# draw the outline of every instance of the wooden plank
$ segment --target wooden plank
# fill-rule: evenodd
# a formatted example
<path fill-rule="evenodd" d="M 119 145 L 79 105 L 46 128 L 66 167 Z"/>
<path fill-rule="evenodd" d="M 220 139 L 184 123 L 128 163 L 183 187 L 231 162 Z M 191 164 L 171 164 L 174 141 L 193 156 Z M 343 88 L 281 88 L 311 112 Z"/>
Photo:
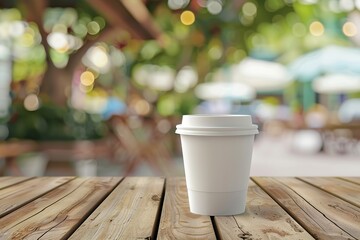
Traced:
<path fill-rule="evenodd" d="M 1 217 L 22 206 L 43 195 L 52 190 L 73 179 L 75 177 L 43 177 L 39 178 L 35 178 L 12 186 L 4 189 L 0 190 L 0 217 Z"/>
<path fill-rule="evenodd" d="M 316 239 L 337 240 L 344 239 L 356 239 L 344 230 L 331 218 L 321 211 L 323 208 L 320 209 L 312 204 L 315 203 L 333 206 L 337 206 L 337 208 L 329 207 L 335 210 L 340 209 L 340 199 L 333 200 L 334 196 L 323 196 L 319 190 L 299 180 L 294 180 L 291 178 L 262 178 L 257 177 L 252 179 L 279 204 L 283 208 L 305 229 Z M 298 184 L 299 188 L 303 188 L 306 190 L 298 192 L 293 188 L 284 183 L 285 182 L 289 184 L 291 180 Z M 340 214 L 340 216 L 336 216 L 335 219 L 343 220 L 343 214 Z M 315 195 L 309 196 L 309 191 L 310 192 Z M 344 204 L 348 205 L 347 203 L 342 201 Z M 320 199 L 315 199 L 320 196 Z"/>
<path fill-rule="evenodd" d="M 92 178 L 78 178 L 63 185 L 7 215 L 0 219 L 0 239 L 66 239 L 85 219 L 101 201 L 105 198 L 122 178 L 109 178 L 111 177 L 97 178 Z"/>
<path fill-rule="evenodd" d="M 329 178 L 321 177 L 307 177 L 305 178 L 299 178 L 302 180 L 316 187 L 320 188 L 329 193 L 360 208 L 360 185 L 358 185 L 354 183 L 345 181 L 341 179 L 327 177 Z"/>
<path fill-rule="evenodd" d="M 355 183 L 360 185 L 360 177 L 344 177 L 340 178 L 343 179 L 347 181 Z"/>
<path fill-rule="evenodd" d="M 166 189 L 165 194 L 158 235 L 158 239 L 216 239 L 215 233 L 212 224 L 210 216 L 203 216 L 190 213 L 189 206 L 188 197 L 185 179 L 183 178 L 169 178 L 166 182 Z"/>
<path fill-rule="evenodd" d="M 32 178 L 28 177 L 0 177 L 0 190 L 13 185 L 23 182 Z"/>
<path fill-rule="evenodd" d="M 284 179 L 279 180 L 288 186 L 303 197 L 307 201 L 314 207 L 323 214 L 331 221 L 355 238 L 360 238 L 360 208 L 357 207 L 324 191 L 320 190 L 316 187 L 306 184 L 298 179 L 290 178 Z"/>
<path fill-rule="evenodd" d="M 161 201 L 164 185 L 164 178 L 138 177 L 128 177 L 121 182 L 114 190 L 74 233 L 69 239 L 153 239 L 156 233 L 157 223 L 157 217 Z"/>
<path fill-rule="evenodd" d="M 268 195 L 258 186 L 250 180 L 248 191 L 246 211 L 242 215 L 228 216 L 224 216 L 214 217 L 220 238 L 224 240 L 241 239 L 304 239 L 315 239 L 303 228 L 287 213 Z"/>

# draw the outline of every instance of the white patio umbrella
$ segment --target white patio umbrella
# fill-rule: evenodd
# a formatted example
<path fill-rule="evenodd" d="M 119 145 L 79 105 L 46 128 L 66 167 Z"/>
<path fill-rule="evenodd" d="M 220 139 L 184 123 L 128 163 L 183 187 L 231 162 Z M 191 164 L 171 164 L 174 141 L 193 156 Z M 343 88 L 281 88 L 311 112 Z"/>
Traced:
<path fill-rule="evenodd" d="M 356 92 L 360 91 L 360 76 L 351 75 L 343 74 L 330 74 L 318 78 L 316 79 L 312 82 L 312 86 L 315 92 L 326 94 L 340 94 L 345 93 Z"/>
<path fill-rule="evenodd" d="M 195 89 L 195 95 L 199 98 L 204 100 L 219 99 L 233 99 L 245 101 L 249 101 L 254 99 L 256 95 L 255 89 L 245 84 L 236 82 L 211 82 L 207 83 L 202 83 L 198 85 Z"/>
<path fill-rule="evenodd" d="M 300 57 L 290 64 L 288 68 L 291 74 L 293 74 L 296 79 L 300 81 L 305 82 L 311 81 L 320 76 L 327 73 L 336 74 L 360 74 L 360 48 L 345 47 L 339 46 L 327 46 L 305 54 Z"/>
<path fill-rule="evenodd" d="M 286 67 L 279 63 L 248 58 L 246 58 L 237 66 L 236 73 L 235 77 L 237 81 L 245 83 L 253 87 L 258 91 L 266 91 L 279 90 L 283 89 L 290 84 L 293 80 Z"/>

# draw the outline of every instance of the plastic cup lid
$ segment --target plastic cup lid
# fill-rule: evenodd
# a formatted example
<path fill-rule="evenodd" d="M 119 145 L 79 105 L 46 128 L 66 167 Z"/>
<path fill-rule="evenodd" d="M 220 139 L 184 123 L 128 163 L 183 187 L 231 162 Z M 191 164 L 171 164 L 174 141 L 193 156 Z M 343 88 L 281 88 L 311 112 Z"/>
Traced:
<path fill-rule="evenodd" d="M 258 133 L 257 125 L 252 124 L 252 120 L 250 115 L 184 115 L 182 119 L 182 124 L 177 125 L 176 133 L 186 135 L 216 136 L 246 135 L 250 135 Z"/>
<path fill-rule="evenodd" d="M 252 126 L 252 120 L 250 115 L 184 115 L 182 118 L 182 126 L 193 127 L 238 127 L 247 128 Z"/>

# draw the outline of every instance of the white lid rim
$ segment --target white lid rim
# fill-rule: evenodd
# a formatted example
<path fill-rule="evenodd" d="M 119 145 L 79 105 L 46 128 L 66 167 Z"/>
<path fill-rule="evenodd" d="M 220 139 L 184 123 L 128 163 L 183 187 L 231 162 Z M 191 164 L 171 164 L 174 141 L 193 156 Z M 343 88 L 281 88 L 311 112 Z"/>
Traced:
<path fill-rule="evenodd" d="M 256 129 L 252 129 L 233 131 L 196 131 L 190 130 L 178 129 L 174 132 L 177 134 L 183 135 L 202 136 L 230 136 L 249 135 L 254 135 L 259 133 L 260 132 Z"/>
<path fill-rule="evenodd" d="M 258 129 L 258 126 L 253 124 L 251 126 L 245 127 L 236 127 L 238 126 L 231 127 L 225 126 L 223 127 L 219 126 L 213 127 L 207 126 L 203 127 L 197 126 L 188 126 L 180 124 L 176 126 L 177 129 L 184 130 L 190 130 L 209 131 L 234 131 L 245 130 L 249 130 Z"/>

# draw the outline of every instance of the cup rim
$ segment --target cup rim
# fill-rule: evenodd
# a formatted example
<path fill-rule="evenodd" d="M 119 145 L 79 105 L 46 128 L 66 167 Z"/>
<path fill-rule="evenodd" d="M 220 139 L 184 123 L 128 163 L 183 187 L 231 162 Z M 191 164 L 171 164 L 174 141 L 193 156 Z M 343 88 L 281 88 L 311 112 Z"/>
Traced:
<path fill-rule="evenodd" d="M 250 116 L 252 115 L 242 114 L 186 114 L 182 116 L 200 117 L 235 117 Z"/>
<path fill-rule="evenodd" d="M 177 128 L 175 132 L 176 134 L 183 135 L 202 136 L 231 136 L 250 135 L 254 135 L 259 133 L 258 129 L 257 128 L 249 129 L 250 128 L 244 129 L 230 129 L 222 130 L 216 129 L 218 130 L 210 129 L 204 130 L 203 128 L 202 130 L 196 129 L 198 130 L 190 129 L 185 129 Z"/>
<path fill-rule="evenodd" d="M 179 125 L 176 125 L 176 128 L 180 130 L 189 130 L 208 131 L 236 131 L 247 130 L 251 130 L 258 129 L 258 126 L 254 124 L 251 125 L 247 127 L 214 127 L 206 126 L 202 127 L 198 126 L 190 126 L 181 124 L 177 124 Z"/>

